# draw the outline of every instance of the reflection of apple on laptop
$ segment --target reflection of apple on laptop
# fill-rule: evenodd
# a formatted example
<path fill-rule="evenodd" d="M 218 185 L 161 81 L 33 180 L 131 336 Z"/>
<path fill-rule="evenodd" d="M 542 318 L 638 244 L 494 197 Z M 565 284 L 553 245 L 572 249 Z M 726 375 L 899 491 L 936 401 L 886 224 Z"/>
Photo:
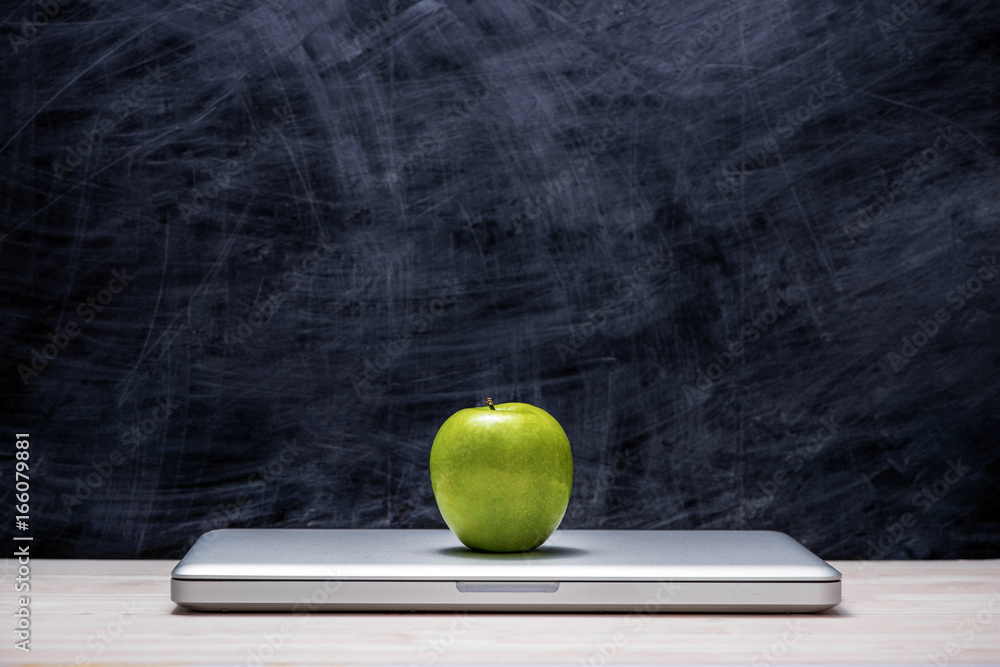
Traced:
<path fill-rule="evenodd" d="M 198 611 L 481 611 L 595 612 L 599 611 L 812 612 L 828 609 L 841 602 L 841 574 L 785 533 L 767 531 L 557 530 L 542 546 L 530 551 L 506 553 L 477 552 L 462 545 L 448 529 L 221 529 L 203 534 L 172 571 L 171 599 L 181 606 Z"/>

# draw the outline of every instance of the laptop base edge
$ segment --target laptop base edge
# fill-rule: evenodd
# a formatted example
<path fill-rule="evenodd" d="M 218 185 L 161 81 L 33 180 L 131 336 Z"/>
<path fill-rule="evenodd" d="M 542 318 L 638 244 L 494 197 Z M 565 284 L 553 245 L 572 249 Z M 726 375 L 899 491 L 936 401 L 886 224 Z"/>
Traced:
<path fill-rule="evenodd" d="M 681 612 L 774 613 L 813 613 L 832 608 L 841 602 L 841 581 L 766 582 L 754 581 L 705 582 L 607 581 L 521 582 L 521 589 L 503 590 L 510 582 L 498 582 L 497 589 L 470 588 L 469 582 L 439 581 L 278 580 L 264 581 L 222 579 L 218 580 L 175 579 L 171 579 L 171 598 L 176 604 L 194 611 L 221 612 L 410 612 L 585 612 L 648 613 Z"/>

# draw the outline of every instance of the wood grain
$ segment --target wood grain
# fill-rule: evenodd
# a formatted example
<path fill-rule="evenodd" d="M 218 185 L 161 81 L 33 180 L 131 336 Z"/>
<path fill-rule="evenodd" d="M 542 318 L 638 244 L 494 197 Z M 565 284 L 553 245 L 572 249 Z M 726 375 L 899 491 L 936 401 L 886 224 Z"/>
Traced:
<path fill-rule="evenodd" d="M 844 602 L 829 612 L 805 615 L 611 614 L 442 614 L 431 613 L 201 614 L 184 611 L 169 600 L 169 576 L 174 560 L 130 561 L 32 560 L 32 653 L 21 655 L 5 638 L 4 662 L 89 664 L 166 663 L 179 665 L 236 664 L 394 663 L 412 665 L 443 663 L 524 663 L 599 664 L 612 663 L 649 664 L 668 663 L 926 663 L 934 656 L 949 664 L 1000 660 L 1000 561 L 831 561 L 844 575 Z M 13 600 L 4 594 L 0 616 L 10 620 Z M 3 566 L 8 578 L 13 569 L 10 559 Z"/>

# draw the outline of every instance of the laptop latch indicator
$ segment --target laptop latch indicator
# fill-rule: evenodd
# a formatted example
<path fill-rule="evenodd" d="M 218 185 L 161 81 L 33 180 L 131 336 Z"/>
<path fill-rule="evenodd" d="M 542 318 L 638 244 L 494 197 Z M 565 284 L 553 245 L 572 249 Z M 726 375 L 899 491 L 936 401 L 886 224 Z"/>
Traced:
<path fill-rule="evenodd" d="M 455 583 L 459 592 L 466 593 L 555 593 L 559 588 L 559 582 L 507 582 L 503 581 L 481 582 L 466 582 L 460 581 Z"/>

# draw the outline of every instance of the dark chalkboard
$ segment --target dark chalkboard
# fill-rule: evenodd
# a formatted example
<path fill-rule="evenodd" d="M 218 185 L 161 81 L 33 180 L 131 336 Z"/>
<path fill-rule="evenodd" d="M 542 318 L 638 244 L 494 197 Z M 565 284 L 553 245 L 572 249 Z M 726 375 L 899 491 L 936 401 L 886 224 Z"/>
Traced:
<path fill-rule="evenodd" d="M 1000 427 L 1000 242 L 1000 7 L 990 1 L 944 2 L 555 0 L 533 2 L 225 0 L 110 3 L 7 3 L 0 52 L 0 239 L 4 430 L 0 453 L 4 531 L 15 526 L 15 433 L 30 433 L 30 531 L 37 556 L 178 558 L 200 533 L 214 527 L 441 527 L 427 472 L 430 443 L 446 416 L 491 398 L 537 404 L 561 421 L 573 446 L 576 481 L 563 528 L 762 528 L 786 531 L 826 558 L 1000 557 L 997 432 Z"/>

